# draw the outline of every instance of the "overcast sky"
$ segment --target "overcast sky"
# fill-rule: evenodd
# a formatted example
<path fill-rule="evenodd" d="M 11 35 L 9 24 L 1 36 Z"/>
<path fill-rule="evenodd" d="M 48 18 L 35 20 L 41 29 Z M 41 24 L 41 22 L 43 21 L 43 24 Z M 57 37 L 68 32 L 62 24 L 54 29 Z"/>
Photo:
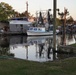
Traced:
<path fill-rule="evenodd" d="M 42 10 L 53 9 L 53 0 L 0 0 L 0 2 L 4 2 L 7 3 L 13 7 L 13 9 L 17 10 L 19 12 L 24 12 L 26 9 L 26 1 L 28 1 L 29 7 L 28 6 L 29 11 L 31 14 L 35 14 L 37 10 Z M 68 10 L 71 16 L 76 20 L 76 0 L 57 0 L 57 8 L 59 8 L 61 13 L 62 11 L 63 13 L 64 9 L 65 6 Z"/>

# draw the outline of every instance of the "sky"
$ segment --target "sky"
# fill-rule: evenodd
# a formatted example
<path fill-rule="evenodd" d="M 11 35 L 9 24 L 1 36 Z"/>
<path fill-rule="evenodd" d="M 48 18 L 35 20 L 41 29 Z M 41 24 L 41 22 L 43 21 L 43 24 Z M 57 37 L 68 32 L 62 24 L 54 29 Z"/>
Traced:
<path fill-rule="evenodd" d="M 13 9 L 14 9 L 19 12 L 20 12 L 20 13 L 25 11 L 26 9 L 26 1 L 28 1 L 28 10 L 30 13 L 35 15 L 37 13 L 35 12 L 41 10 L 45 10 L 52 9 L 53 11 L 53 0 L 0 0 L 0 2 L 4 2 L 7 3 L 13 7 Z M 64 6 L 67 10 L 68 8 L 69 14 L 70 17 L 71 15 L 74 19 L 75 21 L 76 19 L 76 8 L 75 10 L 76 6 L 76 0 L 57 0 L 57 8 L 61 9 L 60 10 L 60 12 L 64 12 Z"/>

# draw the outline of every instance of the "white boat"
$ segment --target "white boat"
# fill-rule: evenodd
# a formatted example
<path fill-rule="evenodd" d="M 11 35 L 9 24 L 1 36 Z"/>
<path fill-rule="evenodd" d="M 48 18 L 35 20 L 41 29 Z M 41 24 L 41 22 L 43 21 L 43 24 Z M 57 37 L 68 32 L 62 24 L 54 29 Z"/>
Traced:
<path fill-rule="evenodd" d="M 28 31 L 27 29 L 27 35 L 30 36 L 44 36 L 42 35 L 46 36 L 53 35 L 53 26 L 52 26 L 48 29 L 50 30 L 46 30 L 46 28 L 44 27 L 30 27 Z M 58 33 L 58 30 L 56 30 L 56 33 Z"/>
<path fill-rule="evenodd" d="M 39 15 L 40 13 L 39 19 L 37 23 L 38 23 L 37 26 L 38 27 L 30 27 L 27 31 L 27 35 L 30 36 L 44 36 L 42 35 L 46 36 L 53 35 L 53 26 L 50 20 L 50 15 L 49 10 L 47 14 L 49 14 L 47 16 L 48 20 L 45 24 L 43 21 L 43 19 L 41 11 L 40 11 Z M 57 33 L 60 31 L 56 30 L 56 34 Z"/>

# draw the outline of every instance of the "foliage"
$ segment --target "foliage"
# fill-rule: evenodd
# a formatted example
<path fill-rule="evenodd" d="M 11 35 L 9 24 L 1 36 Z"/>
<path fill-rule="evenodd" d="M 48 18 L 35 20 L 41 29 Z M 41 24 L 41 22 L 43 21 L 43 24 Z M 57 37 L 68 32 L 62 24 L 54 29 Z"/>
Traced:
<path fill-rule="evenodd" d="M 56 18 L 56 26 L 60 26 L 62 24 L 60 19 L 58 18 Z M 53 25 L 53 19 L 52 17 L 51 22 Z"/>
<path fill-rule="evenodd" d="M 10 5 L 6 3 L 2 2 L 0 4 L 0 21 L 5 21 L 12 17 L 14 15 L 14 11 Z"/>
<path fill-rule="evenodd" d="M 73 24 L 74 20 L 72 16 L 71 16 L 67 18 L 66 21 L 67 24 Z M 61 20 L 58 18 L 56 18 L 56 20 L 57 26 L 63 25 L 62 24 L 62 20 Z M 63 19 L 63 21 L 64 21 L 64 20 Z"/>
<path fill-rule="evenodd" d="M 69 17 L 68 17 L 66 22 L 70 24 L 74 22 L 74 20 L 72 16 L 71 16 Z"/>
<path fill-rule="evenodd" d="M 9 5 L 9 4 L 2 2 L 0 4 L 0 21 L 3 22 L 4 22 L 13 17 L 31 17 L 32 15 L 26 11 L 21 13 L 17 12 L 18 11 L 13 10 L 12 6 Z"/>
<path fill-rule="evenodd" d="M 19 15 L 22 17 L 26 16 L 24 17 L 29 17 L 30 15 L 31 14 L 27 12 L 27 11 L 24 12 Z"/>
<path fill-rule="evenodd" d="M 60 19 L 56 18 L 56 23 L 58 27 L 59 25 L 60 27 L 61 23 Z"/>
<path fill-rule="evenodd" d="M 17 17 L 28 17 L 29 18 L 34 16 L 32 15 L 28 12 L 27 11 L 20 13 L 16 11 L 14 11 L 14 16 Z"/>

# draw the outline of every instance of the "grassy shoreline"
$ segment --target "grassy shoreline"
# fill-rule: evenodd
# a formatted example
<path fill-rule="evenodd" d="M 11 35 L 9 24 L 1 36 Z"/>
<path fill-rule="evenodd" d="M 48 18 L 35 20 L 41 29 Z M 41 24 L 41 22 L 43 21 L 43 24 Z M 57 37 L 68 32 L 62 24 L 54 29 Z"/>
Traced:
<path fill-rule="evenodd" d="M 69 46 L 76 47 L 76 43 Z"/>
<path fill-rule="evenodd" d="M 59 61 L 49 62 L 41 63 L 30 61 L 15 59 L 0 59 L 0 75 L 76 75 L 76 58 L 74 57 L 75 58 L 70 58 Z"/>
<path fill-rule="evenodd" d="M 0 75 L 76 75 L 76 57 L 70 57 L 72 58 L 67 58 L 63 60 L 60 60 L 51 62 L 47 62 L 41 63 L 39 62 L 29 61 L 17 59 L 12 59 L 14 58 L 8 59 L 9 58 L 0 59 Z M 75 47 L 76 47 L 76 44 L 74 44 L 70 46 Z"/>

